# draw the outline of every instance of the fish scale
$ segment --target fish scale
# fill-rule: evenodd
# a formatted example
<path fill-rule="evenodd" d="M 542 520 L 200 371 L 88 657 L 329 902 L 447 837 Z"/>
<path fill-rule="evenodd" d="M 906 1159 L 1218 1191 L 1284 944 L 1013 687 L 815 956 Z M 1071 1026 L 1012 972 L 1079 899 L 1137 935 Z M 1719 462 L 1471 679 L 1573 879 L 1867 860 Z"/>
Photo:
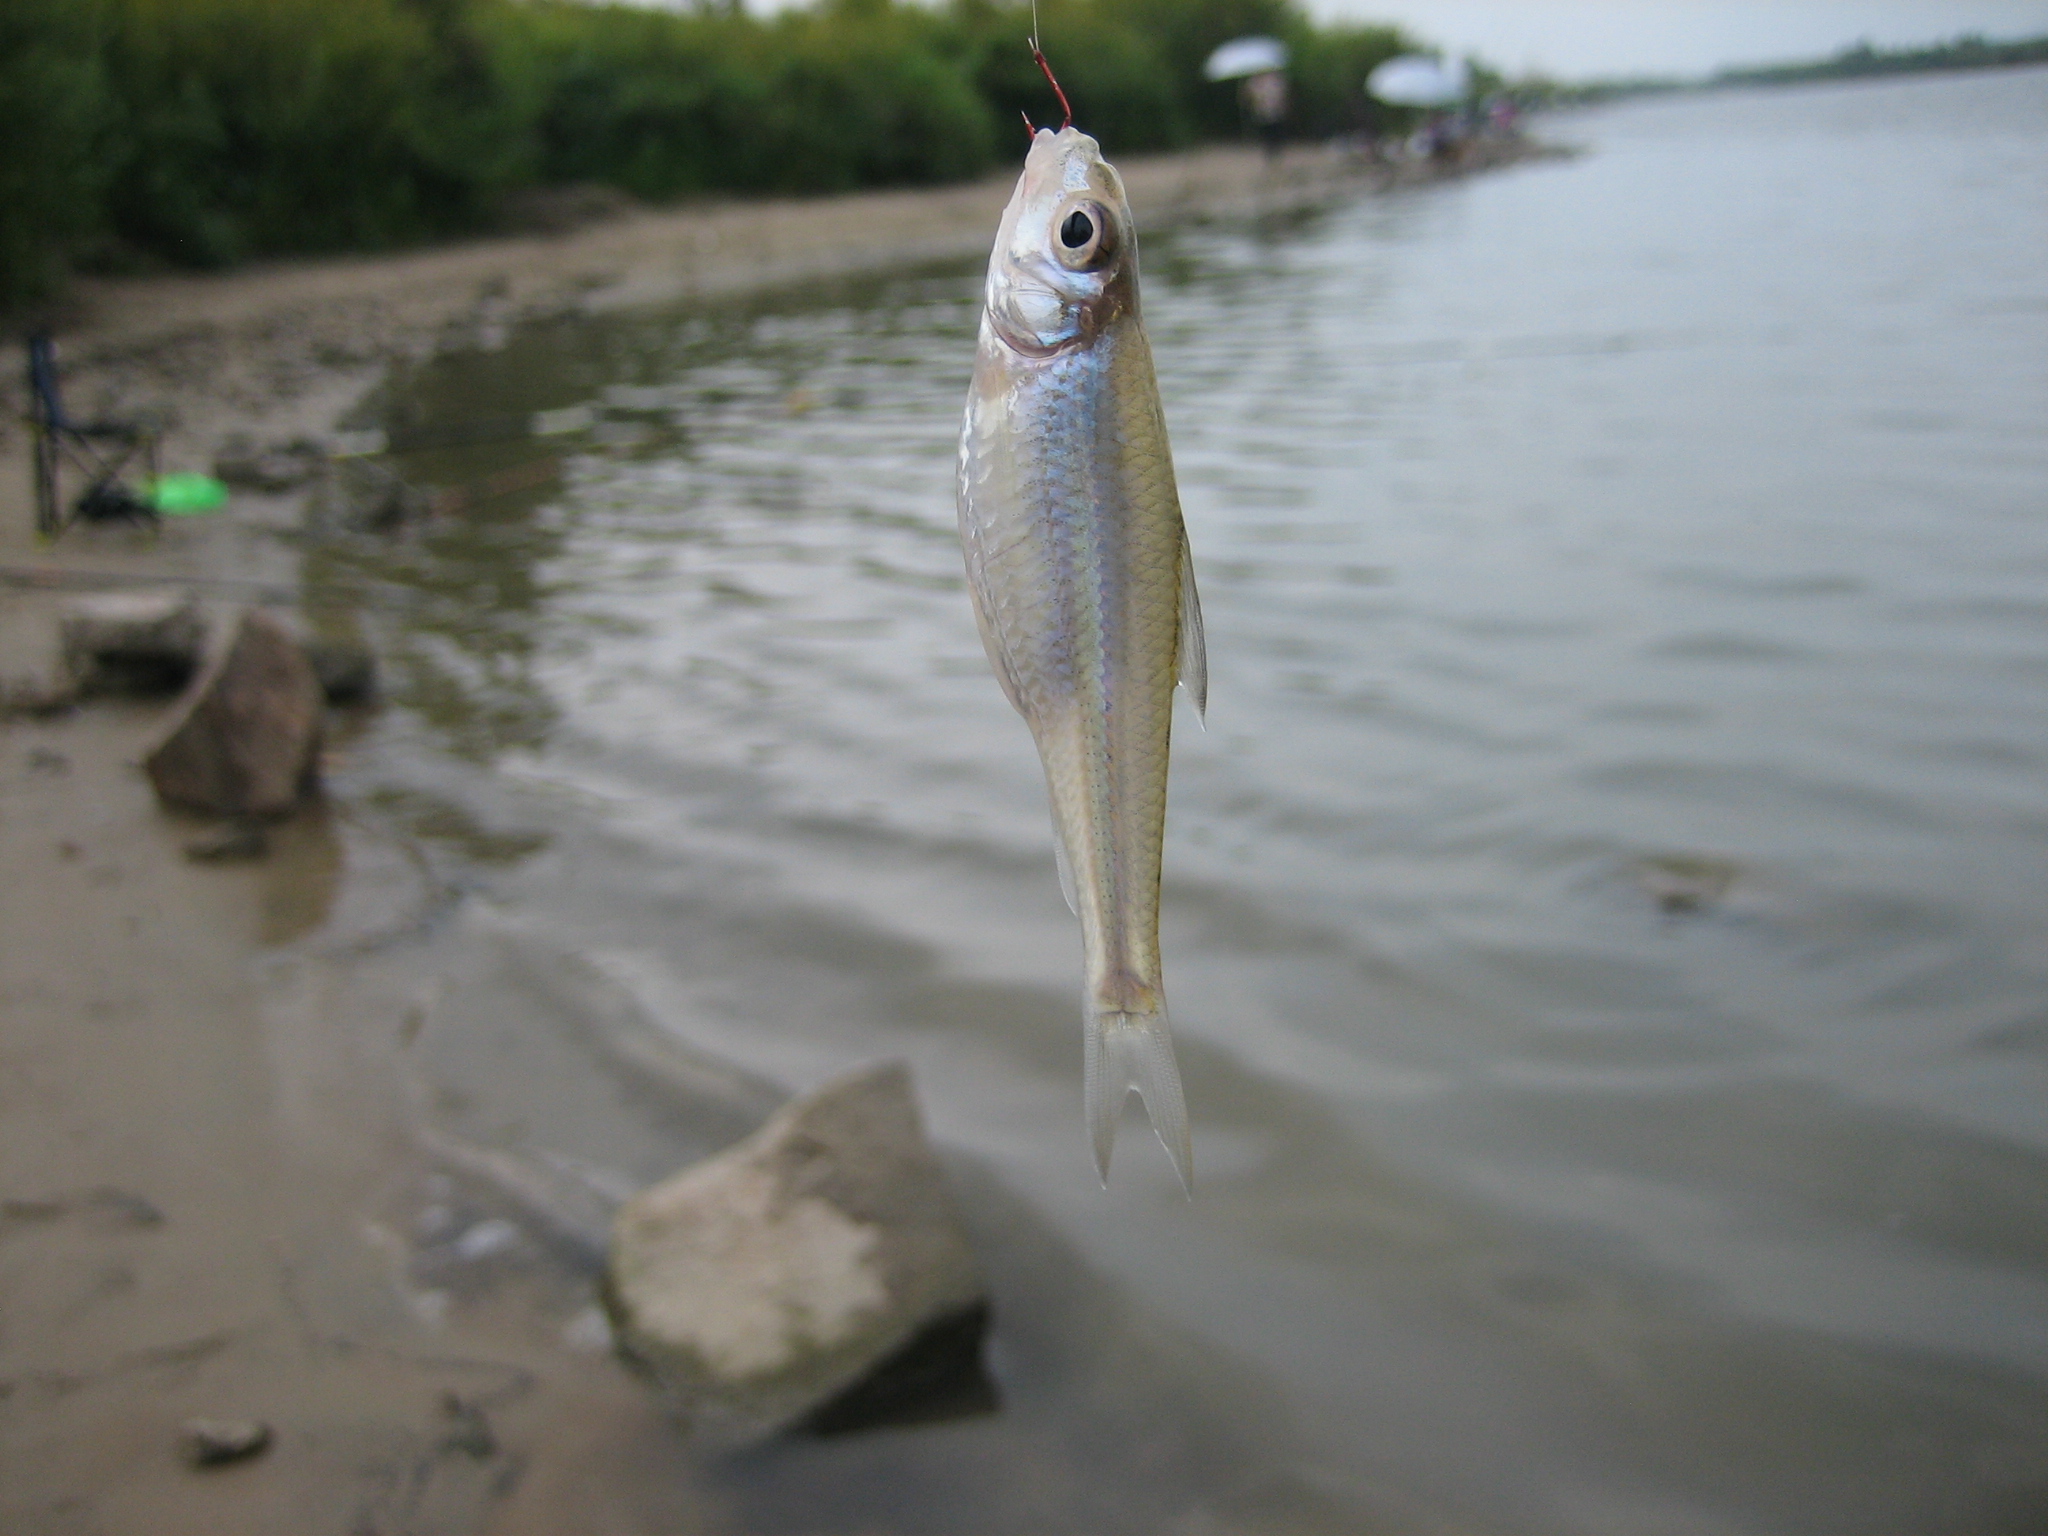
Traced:
<path fill-rule="evenodd" d="M 961 536 L 978 625 L 998 681 L 1031 730 L 1045 770 L 1063 886 L 1083 926 L 1085 1103 L 1098 1169 L 1105 1182 L 1118 1112 L 1128 1091 L 1138 1091 L 1184 1185 L 1192 1189 L 1191 1143 L 1165 1006 L 1158 933 L 1160 875 L 1174 688 L 1185 681 L 1202 707 L 1206 673 L 1199 616 L 1162 411 L 1138 302 L 1136 237 L 1121 183 L 1090 138 L 1072 129 L 1038 132 L 997 236 L 961 441 L 958 488 Z M 1062 231 L 1088 230 L 1078 248 Z"/>

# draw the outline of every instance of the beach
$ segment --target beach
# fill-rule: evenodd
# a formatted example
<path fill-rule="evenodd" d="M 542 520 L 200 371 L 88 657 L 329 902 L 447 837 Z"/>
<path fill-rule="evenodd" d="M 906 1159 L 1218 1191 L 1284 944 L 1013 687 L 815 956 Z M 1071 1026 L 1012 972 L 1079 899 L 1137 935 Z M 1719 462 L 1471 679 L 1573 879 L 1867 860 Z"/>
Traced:
<path fill-rule="evenodd" d="M 586 1254 L 520 1271 L 471 1299 L 406 1281 L 402 1225 L 424 1204 L 468 1232 L 491 1231 L 489 1178 L 438 1162 L 392 1057 L 422 1008 L 413 977 L 373 959 L 446 909 L 451 896 L 427 862 L 352 823 L 345 800 L 316 803 L 271 833 L 268 856 L 246 863 L 197 863 L 185 851 L 206 826 L 159 809 L 136 762 L 170 707 L 167 700 L 95 699 L 0 719 L 0 1438 L 0 1525 L 19 1531 L 616 1531 L 695 1528 L 716 1513 L 651 1399 L 610 1359 L 586 1301 L 558 1293 Z M 159 412 L 164 469 L 206 471 L 228 440 L 328 442 L 393 363 L 482 347 L 531 322 L 686 303 L 970 258 L 985 247 L 1009 188 L 1006 178 L 935 191 L 633 212 L 576 230 L 377 257 L 80 284 L 58 329 L 66 397 L 74 414 Z M 148 530 L 72 527 L 53 543 L 34 537 L 19 365 L 10 364 L 0 456 L 0 657 L 14 675 L 46 674 L 60 604 L 81 591 L 157 586 L 194 590 L 217 621 L 245 602 L 296 605 L 305 492 L 237 492 L 223 514 Z M 1218 149 L 1124 166 L 1142 229 L 1284 214 L 1379 190 L 1399 177 L 1324 150 L 1299 150 L 1272 165 L 1250 150 Z M 248 1464 L 196 1472 L 177 1455 L 178 1425 L 192 1417 L 263 1419 L 275 1443 Z M 346 764 L 354 727 L 344 711 L 329 730 L 329 769 Z"/>

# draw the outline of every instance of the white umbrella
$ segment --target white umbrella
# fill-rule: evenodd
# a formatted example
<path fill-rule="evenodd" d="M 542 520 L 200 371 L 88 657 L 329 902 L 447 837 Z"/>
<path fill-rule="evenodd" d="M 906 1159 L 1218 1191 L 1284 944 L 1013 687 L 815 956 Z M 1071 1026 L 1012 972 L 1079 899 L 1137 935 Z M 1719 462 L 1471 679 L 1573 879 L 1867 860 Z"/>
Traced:
<path fill-rule="evenodd" d="M 1283 70 L 1288 62 L 1287 48 L 1278 39 L 1262 36 L 1248 36 L 1225 43 L 1213 52 L 1204 65 L 1204 74 L 1211 81 L 1223 81 Z"/>
<path fill-rule="evenodd" d="M 1366 87 L 1373 96 L 1391 105 L 1430 107 L 1446 106 L 1462 99 L 1470 88 L 1468 72 L 1463 60 L 1447 64 L 1430 57 L 1410 54 L 1387 59 L 1367 76 Z"/>

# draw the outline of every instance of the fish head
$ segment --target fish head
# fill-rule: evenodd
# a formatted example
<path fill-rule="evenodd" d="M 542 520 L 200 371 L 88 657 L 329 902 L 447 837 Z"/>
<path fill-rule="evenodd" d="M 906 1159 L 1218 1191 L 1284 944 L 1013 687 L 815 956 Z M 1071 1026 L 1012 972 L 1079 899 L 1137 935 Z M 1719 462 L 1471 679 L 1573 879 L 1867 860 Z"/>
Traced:
<path fill-rule="evenodd" d="M 1134 224 L 1119 175 L 1102 157 L 1094 138 L 1070 128 L 1036 131 L 1021 177 L 1004 214 L 988 270 L 985 314 L 993 330 L 1014 350 L 1028 356 L 1046 356 L 1087 343 L 1121 317 L 1138 313 L 1137 250 Z"/>

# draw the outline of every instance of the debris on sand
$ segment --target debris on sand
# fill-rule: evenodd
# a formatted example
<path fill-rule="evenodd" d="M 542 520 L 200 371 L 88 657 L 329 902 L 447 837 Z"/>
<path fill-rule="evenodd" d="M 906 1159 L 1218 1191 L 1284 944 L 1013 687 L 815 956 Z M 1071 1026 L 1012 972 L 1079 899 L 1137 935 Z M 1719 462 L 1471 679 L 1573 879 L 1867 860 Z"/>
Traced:
<path fill-rule="evenodd" d="M 262 1453 L 271 1443 L 271 1429 L 263 1421 L 254 1419 L 217 1420 L 209 1419 L 191 1419 L 182 1426 L 180 1444 L 184 1459 L 195 1468 L 213 1468 L 249 1459 Z"/>

